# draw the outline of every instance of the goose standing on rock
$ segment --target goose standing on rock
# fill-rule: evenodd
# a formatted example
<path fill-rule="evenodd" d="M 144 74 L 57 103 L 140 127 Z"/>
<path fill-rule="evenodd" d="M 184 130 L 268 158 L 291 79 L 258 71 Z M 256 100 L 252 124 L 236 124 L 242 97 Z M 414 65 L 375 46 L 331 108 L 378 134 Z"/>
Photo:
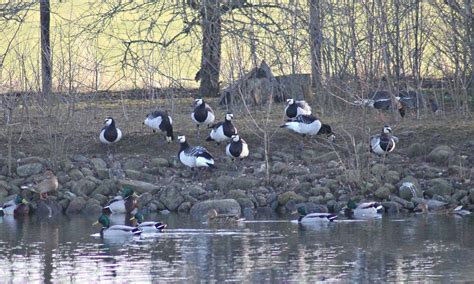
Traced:
<path fill-rule="evenodd" d="M 2 207 L 0 207 L 0 216 L 5 215 L 14 215 L 12 216 L 28 215 L 29 213 L 29 209 L 28 202 L 23 198 L 19 195 L 17 195 L 16 198 L 5 203 L 4 203 Z"/>
<path fill-rule="evenodd" d="M 143 123 L 153 129 L 153 133 L 157 130 L 161 130 L 161 131 L 166 133 L 166 140 L 169 144 L 174 139 L 172 121 L 171 115 L 170 117 L 167 112 L 159 111 L 155 111 L 150 113 L 149 113 L 146 117 Z"/>
<path fill-rule="evenodd" d="M 370 151 L 378 155 L 384 155 L 391 152 L 395 149 L 395 146 L 398 141 L 398 138 L 391 135 L 392 131 L 391 127 L 387 125 L 385 125 L 382 130 L 381 133 L 371 137 L 370 144 Z"/>
<path fill-rule="evenodd" d="M 225 119 L 223 122 L 219 122 L 209 127 L 212 128 L 212 129 L 206 141 L 215 141 L 218 145 L 221 142 L 231 139 L 232 135 L 233 135 L 237 134 L 237 130 L 232 123 L 233 115 L 232 113 L 228 113 L 225 115 Z"/>
<path fill-rule="evenodd" d="M 205 103 L 203 99 L 200 98 L 195 100 L 195 104 L 196 106 L 191 115 L 192 119 L 196 124 L 197 128 L 197 134 L 199 137 L 199 127 L 202 125 L 209 125 L 214 122 L 215 118 L 215 116 L 213 111 L 211 107 L 206 103 Z"/>
<path fill-rule="evenodd" d="M 178 136 L 178 140 L 180 144 L 180 149 L 178 153 L 178 157 L 181 162 L 182 163 L 187 166 L 194 170 L 194 167 L 215 168 L 214 162 L 214 158 L 212 156 L 204 147 L 200 146 L 191 147 L 186 140 L 186 136 Z"/>
<path fill-rule="evenodd" d="M 109 145 L 110 144 L 118 142 L 122 137 L 122 133 L 121 130 L 116 127 L 114 119 L 111 117 L 107 117 L 104 122 L 105 126 L 102 129 L 100 133 L 99 140 L 100 138 L 101 143 Z"/>
<path fill-rule="evenodd" d="M 284 124 L 279 127 L 283 128 L 287 128 L 295 132 L 303 135 L 303 137 L 306 135 L 319 135 L 326 134 L 329 141 L 334 141 L 336 135 L 332 131 L 331 127 L 326 124 L 322 124 L 321 121 L 312 115 L 299 115 L 294 118 L 289 120 Z"/>
<path fill-rule="evenodd" d="M 236 134 L 231 136 L 231 143 L 229 143 L 226 147 L 226 153 L 232 160 L 239 159 L 241 160 L 245 158 L 249 155 L 249 150 L 248 145 L 245 140 L 242 139 Z"/>
<path fill-rule="evenodd" d="M 41 194 L 40 195 L 40 199 L 43 200 L 47 199 L 49 191 L 50 192 L 55 191 L 58 189 L 59 185 L 57 177 L 54 174 L 51 170 L 46 170 L 42 179 L 42 180 L 35 184 L 32 184 L 34 183 L 26 185 L 20 187 L 23 189 L 27 189 L 33 192 Z"/>
<path fill-rule="evenodd" d="M 289 118 L 294 118 L 299 115 L 311 115 L 311 108 L 307 102 L 303 100 L 297 101 L 293 99 L 287 99 L 287 105 L 285 109 L 285 115 Z"/>

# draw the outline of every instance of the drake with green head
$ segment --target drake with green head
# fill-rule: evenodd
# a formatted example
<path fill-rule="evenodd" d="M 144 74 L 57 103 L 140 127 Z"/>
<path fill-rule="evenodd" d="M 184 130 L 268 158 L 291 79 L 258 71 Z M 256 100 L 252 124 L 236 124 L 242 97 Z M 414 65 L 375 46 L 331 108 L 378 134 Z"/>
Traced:
<path fill-rule="evenodd" d="M 296 212 L 292 212 L 295 214 L 299 212 L 300 216 L 298 219 L 298 223 L 305 224 L 315 223 L 326 222 L 332 222 L 337 218 L 337 214 L 325 213 L 310 213 L 308 214 L 305 206 L 301 206 L 299 207 L 298 207 Z"/>
<path fill-rule="evenodd" d="M 131 221 L 132 221 L 135 227 L 137 227 L 146 233 L 160 232 L 164 231 L 162 230 L 167 227 L 167 225 L 160 222 L 148 221 L 144 221 L 144 217 L 142 213 L 138 211 L 136 212 L 130 220 Z"/>
<path fill-rule="evenodd" d="M 115 197 L 111 200 L 107 206 L 108 207 L 109 207 L 112 213 L 132 213 L 133 210 L 138 208 L 138 202 L 137 197 L 139 197 L 135 194 L 134 190 L 128 187 L 124 187 L 122 191 L 121 195 Z"/>
<path fill-rule="evenodd" d="M 19 195 L 17 195 L 14 199 L 4 203 L 2 207 L 0 207 L 0 216 L 5 215 L 15 215 L 13 216 L 28 215 L 29 213 L 29 206 L 27 201 Z"/>
<path fill-rule="evenodd" d="M 139 236 L 142 232 L 143 231 L 136 227 L 127 226 L 123 225 L 116 225 L 110 226 L 110 221 L 109 216 L 105 213 L 103 213 L 99 218 L 93 225 L 100 224 L 98 223 L 102 224 L 102 228 L 100 232 L 100 234 L 102 238 L 107 237 L 120 237 L 135 236 Z"/>

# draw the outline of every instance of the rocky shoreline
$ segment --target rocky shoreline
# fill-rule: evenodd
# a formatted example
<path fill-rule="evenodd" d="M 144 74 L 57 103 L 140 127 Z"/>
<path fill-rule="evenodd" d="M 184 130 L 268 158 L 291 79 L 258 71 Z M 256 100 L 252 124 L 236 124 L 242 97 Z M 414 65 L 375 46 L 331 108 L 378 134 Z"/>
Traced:
<path fill-rule="evenodd" d="M 258 149 L 251 154 L 250 159 L 236 166 L 228 159 L 220 159 L 218 171 L 200 173 L 193 180 L 191 171 L 183 167 L 176 158 L 149 158 L 137 156 L 123 156 L 110 158 L 90 157 L 76 154 L 55 163 L 42 157 L 27 157 L 22 153 L 16 153 L 18 158 L 12 169 L 14 174 L 7 176 L 7 159 L 0 159 L 1 172 L 0 179 L 0 204 L 10 200 L 19 193 L 29 201 L 30 208 L 35 214 L 51 216 L 57 214 L 81 214 L 98 215 L 110 199 L 119 194 L 123 186 L 131 187 L 139 196 L 139 206 L 145 212 L 175 212 L 200 216 L 210 208 L 217 208 L 222 213 L 249 215 L 272 211 L 283 214 L 294 210 L 303 203 L 310 212 L 339 212 L 350 199 L 357 201 L 368 200 L 381 201 L 387 213 L 412 212 L 421 198 L 434 199 L 452 204 L 463 205 L 466 210 L 474 211 L 474 187 L 470 178 L 474 175 L 474 169 L 469 166 L 471 157 L 463 156 L 447 145 L 441 145 L 428 152 L 422 144 L 414 143 L 407 147 L 403 156 L 399 153 L 393 154 L 385 161 L 374 159 L 365 178 L 360 178 L 360 172 L 343 165 L 335 153 L 330 153 L 323 158 L 313 159 L 314 150 L 306 149 L 299 158 L 292 154 L 276 151 L 272 153 L 271 180 L 267 183 L 265 177 L 265 168 L 262 151 Z M 21 185 L 32 182 L 48 168 L 52 169 L 59 180 L 59 188 L 46 202 L 39 199 L 38 194 L 20 189 Z M 408 188 L 404 182 L 411 182 L 414 186 Z"/>

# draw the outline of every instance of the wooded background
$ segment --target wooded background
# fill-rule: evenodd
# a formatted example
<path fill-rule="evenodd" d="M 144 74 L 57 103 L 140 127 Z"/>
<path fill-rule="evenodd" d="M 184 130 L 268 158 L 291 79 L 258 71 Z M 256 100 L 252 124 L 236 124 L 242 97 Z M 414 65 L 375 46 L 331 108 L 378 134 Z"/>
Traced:
<path fill-rule="evenodd" d="M 364 97 L 372 90 L 388 90 L 395 94 L 402 90 L 417 90 L 444 101 L 463 112 L 468 112 L 474 98 L 474 21 L 472 0 L 366 0 L 248 1 L 244 0 L 108 1 L 4 1 L 0 2 L 0 92 L 38 92 L 46 96 L 52 92 L 65 94 L 130 89 L 156 90 L 165 89 L 198 88 L 198 96 L 218 96 L 220 90 L 231 84 L 265 61 L 275 75 L 311 74 L 312 97 L 305 99 L 317 101 L 322 104 Z"/>

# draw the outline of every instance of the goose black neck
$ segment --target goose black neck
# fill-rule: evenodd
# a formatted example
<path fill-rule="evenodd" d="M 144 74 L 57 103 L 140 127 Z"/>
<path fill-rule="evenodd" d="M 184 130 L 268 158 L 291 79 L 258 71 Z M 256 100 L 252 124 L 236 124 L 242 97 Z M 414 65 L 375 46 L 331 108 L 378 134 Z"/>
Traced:
<path fill-rule="evenodd" d="M 331 127 L 327 124 L 322 124 L 318 134 L 331 134 L 333 133 Z"/>
<path fill-rule="evenodd" d="M 180 143 L 180 152 L 184 150 L 185 150 L 190 147 L 187 141 Z"/>

